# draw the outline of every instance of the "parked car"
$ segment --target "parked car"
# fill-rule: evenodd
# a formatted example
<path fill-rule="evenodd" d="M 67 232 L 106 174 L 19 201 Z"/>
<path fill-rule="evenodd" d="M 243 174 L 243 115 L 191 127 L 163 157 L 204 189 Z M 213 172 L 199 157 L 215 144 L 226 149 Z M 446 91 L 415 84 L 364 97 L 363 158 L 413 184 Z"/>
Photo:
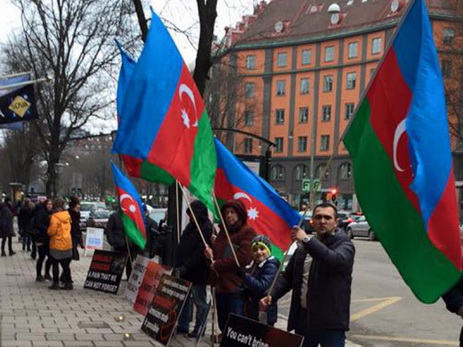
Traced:
<path fill-rule="evenodd" d="M 338 220 L 337 227 L 345 232 L 346 232 L 347 226 L 358 219 L 364 214 L 360 212 L 340 211 L 338 211 L 337 220 Z"/>
<path fill-rule="evenodd" d="M 109 217 L 111 213 L 109 210 L 102 209 L 98 209 L 96 210 L 91 212 L 88 219 L 87 220 L 86 227 L 105 228 L 108 222 Z"/>
<path fill-rule="evenodd" d="M 87 221 L 89 218 L 91 213 L 97 210 L 102 209 L 106 210 L 106 206 L 105 203 L 101 202 L 89 201 L 81 201 L 80 206 L 80 211 L 81 215 L 80 222 L 80 228 L 81 230 L 85 230 L 87 226 Z"/>
<path fill-rule="evenodd" d="M 156 208 L 148 207 L 148 212 L 151 219 L 152 219 L 159 225 L 160 220 L 164 218 L 166 214 L 167 210 L 167 208 Z"/>
<path fill-rule="evenodd" d="M 376 236 L 374 232 L 370 227 L 364 215 L 362 215 L 353 222 L 352 222 L 347 225 L 346 234 L 352 239 L 355 237 L 366 237 L 370 240 L 372 241 L 376 240 Z"/>

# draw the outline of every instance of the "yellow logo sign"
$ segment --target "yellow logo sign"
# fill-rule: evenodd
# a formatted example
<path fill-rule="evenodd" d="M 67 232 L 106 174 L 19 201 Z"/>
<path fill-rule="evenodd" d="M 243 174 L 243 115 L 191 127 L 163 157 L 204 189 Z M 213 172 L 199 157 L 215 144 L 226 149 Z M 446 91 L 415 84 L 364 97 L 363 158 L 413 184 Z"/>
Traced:
<path fill-rule="evenodd" d="M 26 113 L 32 104 L 27 101 L 27 100 L 20 96 L 16 96 L 11 104 L 10 103 L 9 109 L 22 118 Z"/>

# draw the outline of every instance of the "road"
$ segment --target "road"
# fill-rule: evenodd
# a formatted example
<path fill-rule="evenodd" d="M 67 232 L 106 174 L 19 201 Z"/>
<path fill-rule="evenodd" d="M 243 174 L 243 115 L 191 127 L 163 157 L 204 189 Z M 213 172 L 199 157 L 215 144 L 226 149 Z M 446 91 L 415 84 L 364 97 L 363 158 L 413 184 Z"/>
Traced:
<path fill-rule="evenodd" d="M 458 340 L 463 321 L 457 316 L 448 312 L 442 300 L 430 305 L 423 304 L 416 299 L 411 291 L 406 285 L 389 259 L 379 242 L 373 242 L 360 238 L 353 239 L 356 249 L 356 254 L 354 267 L 351 312 L 351 328 L 346 337 L 353 342 L 368 347 L 381 347 L 442 346 L 458 346 Z M 288 315 L 289 296 L 287 295 L 279 303 L 279 313 L 284 316 Z"/>

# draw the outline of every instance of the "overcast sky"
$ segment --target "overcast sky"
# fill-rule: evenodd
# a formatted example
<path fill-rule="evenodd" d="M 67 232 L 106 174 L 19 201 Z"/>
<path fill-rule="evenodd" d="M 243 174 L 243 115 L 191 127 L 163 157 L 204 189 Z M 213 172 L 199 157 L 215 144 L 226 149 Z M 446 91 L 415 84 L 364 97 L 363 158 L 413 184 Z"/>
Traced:
<path fill-rule="evenodd" d="M 171 31 L 171 33 L 188 67 L 193 66 L 196 54 L 197 41 L 199 37 L 199 25 L 196 2 L 192 0 L 150 0 L 151 5 L 157 14 L 162 18 L 172 23 L 181 30 L 189 32 L 189 39 L 184 35 Z M 252 13 L 253 4 L 257 0 L 218 0 L 218 15 L 216 20 L 215 35 L 220 38 L 224 36 L 224 27 L 229 26 L 235 26 L 236 22 L 240 20 L 242 15 Z M 20 14 L 18 9 L 8 0 L 0 0 L 0 44 L 5 43 L 12 29 L 20 27 Z M 110 131 L 116 127 L 116 119 L 108 121 L 94 120 L 88 130 L 98 133 L 102 131 L 105 133 Z M 148 6 L 145 7 L 147 17 L 151 16 L 150 15 Z"/>

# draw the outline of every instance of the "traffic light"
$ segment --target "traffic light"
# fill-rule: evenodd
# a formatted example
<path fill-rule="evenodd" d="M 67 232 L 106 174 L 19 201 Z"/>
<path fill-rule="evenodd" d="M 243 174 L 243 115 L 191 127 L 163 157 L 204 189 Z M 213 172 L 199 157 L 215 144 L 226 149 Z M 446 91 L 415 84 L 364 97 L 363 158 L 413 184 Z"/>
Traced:
<path fill-rule="evenodd" d="M 331 194 L 331 200 L 335 202 L 337 198 L 337 190 L 338 189 L 334 188 L 330 190 Z"/>

